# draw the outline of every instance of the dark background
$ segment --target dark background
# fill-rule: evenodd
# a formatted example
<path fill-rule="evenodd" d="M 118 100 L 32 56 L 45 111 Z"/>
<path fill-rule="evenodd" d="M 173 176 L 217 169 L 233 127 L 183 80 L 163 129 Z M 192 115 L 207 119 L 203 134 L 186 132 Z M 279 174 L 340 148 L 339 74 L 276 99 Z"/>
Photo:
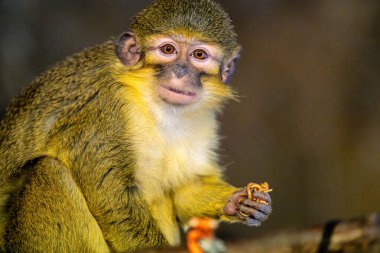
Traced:
<path fill-rule="evenodd" d="M 309 0 L 292 1 L 288 0 L 223 0 L 222 3 L 231 15 L 243 46 L 242 56 L 232 84 L 241 94 L 241 102 L 230 104 L 221 118 L 223 141 L 222 146 L 223 164 L 227 164 L 227 177 L 232 184 L 244 186 L 248 181 L 268 181 L 273 189 L 274 212 L 270 219 L 259 229 L 248 228 L 241 225 L 223 225 L 219 235 L 225 238 L 235 238 L 239 236 L 249 236 L 284 228 L 301 227 L 324 222 L 333 218 L 347 218 L 380 210 L 380 1 L 328 0 L 313 1 Z M 0 0 L 0 115 L 2 115 L 9 100 L 14 96 L 39 73 L 66 56 L 117 35 L 126 30 L 130 17 L 151 1 L 55 0 Z"/>

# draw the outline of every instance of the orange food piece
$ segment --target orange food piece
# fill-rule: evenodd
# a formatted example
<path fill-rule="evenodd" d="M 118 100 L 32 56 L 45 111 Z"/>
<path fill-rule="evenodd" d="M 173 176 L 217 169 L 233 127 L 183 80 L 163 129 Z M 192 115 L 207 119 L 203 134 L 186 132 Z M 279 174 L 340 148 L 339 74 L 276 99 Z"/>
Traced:
<path fill-rule="evenodd" d="M 268 205 L 269 203 L 263 200 L 253 197 L 252 191 L 253 192 L 258 192 L 267 193 L 272 191 L 272 189 L 269 189 L 269 184 L 266 182 L 264 182 L 260 184 L 254 183 L 250 183 L 246 186 L 246 190 L 242 195 L 242 196 L 246 196 L 249 199 L 253 201 L 254 201 Z"/>

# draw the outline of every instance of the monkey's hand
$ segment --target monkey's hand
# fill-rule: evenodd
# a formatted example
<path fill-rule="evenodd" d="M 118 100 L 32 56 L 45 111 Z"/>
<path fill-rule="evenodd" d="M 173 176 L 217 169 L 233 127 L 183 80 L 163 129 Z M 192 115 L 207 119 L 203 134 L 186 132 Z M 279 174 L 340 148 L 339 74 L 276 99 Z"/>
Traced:
<path fill-rule="evenodd" d="M 266 182 L 261 184 L 250 183 L 244 188 L 232 194 L 228 201 L 223 210 L 225 215 L 232 216 L 239 218 L 245 224 L 249 226 L 258 226 L 264 221 L 268 218 L 272 211 L 270 194 L 269 196 L 268 192 L 272 191 L 269 186 Z"/>

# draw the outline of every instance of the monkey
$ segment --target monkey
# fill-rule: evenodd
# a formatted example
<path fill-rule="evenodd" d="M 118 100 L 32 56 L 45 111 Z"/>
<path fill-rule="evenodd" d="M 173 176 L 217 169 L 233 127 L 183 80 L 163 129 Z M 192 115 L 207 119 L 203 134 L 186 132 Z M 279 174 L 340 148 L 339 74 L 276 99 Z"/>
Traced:
<path fill-rule="evenodd" d="M 177 245 L 180 241 L 180 227 L 194 217 L 207 217 L 228 222 L 241 222 L 249 226 L 259 226 L 272 213 L 271 198 L 268 193 L 233 186 L 225 181 L 218 154 L 219 142 L 217 117 L 227 103 L 237 96 L 230 83 L 241 48 L 230 17 L 220 4 L 212 0 L 157 0 L 146 7 L 130 20 L 128 31 L 101 44 L 86 49 L 63 60 L 40 75 L 11 102 L 0 124 L 0 252 L 132 252 L 143 249 Z"/>

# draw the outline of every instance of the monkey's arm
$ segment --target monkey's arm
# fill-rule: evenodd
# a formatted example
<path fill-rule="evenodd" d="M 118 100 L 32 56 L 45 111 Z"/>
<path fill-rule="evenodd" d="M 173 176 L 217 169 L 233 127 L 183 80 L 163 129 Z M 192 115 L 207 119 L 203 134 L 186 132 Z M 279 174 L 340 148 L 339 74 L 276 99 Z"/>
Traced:
<path fill-rule="evenodd" d="M 262 203 L 250 200 L 244 193 L 245 189 L 240 189 L 232 186 L 215 176 L 209 177 L 201 177 L 199 180 L 184 186 L 177 190 L 174 199 L 177 213 L 180 220 L 185 223 L 192 217 L 208 217 L 231 222 L 237 221 L 241 221 L 250 226 L 257 226 L 269 216 L 271 212 L 271 200 L 268 193 L 254 192 L 252 193 L 255 198 L 262 200 Z"/>
<path fill-rule="evenodd" d="M 184 223 L 192 217 L 208 217 L 218 219 L 230 219 L 230 217 L 224 217 L 223 209 L 231 195 L 239 190 L 216 177 L 203 177 L 199 180 L 183 186 L 178 189 L 175 194 L 175 205 L 179 219 Z"/>

